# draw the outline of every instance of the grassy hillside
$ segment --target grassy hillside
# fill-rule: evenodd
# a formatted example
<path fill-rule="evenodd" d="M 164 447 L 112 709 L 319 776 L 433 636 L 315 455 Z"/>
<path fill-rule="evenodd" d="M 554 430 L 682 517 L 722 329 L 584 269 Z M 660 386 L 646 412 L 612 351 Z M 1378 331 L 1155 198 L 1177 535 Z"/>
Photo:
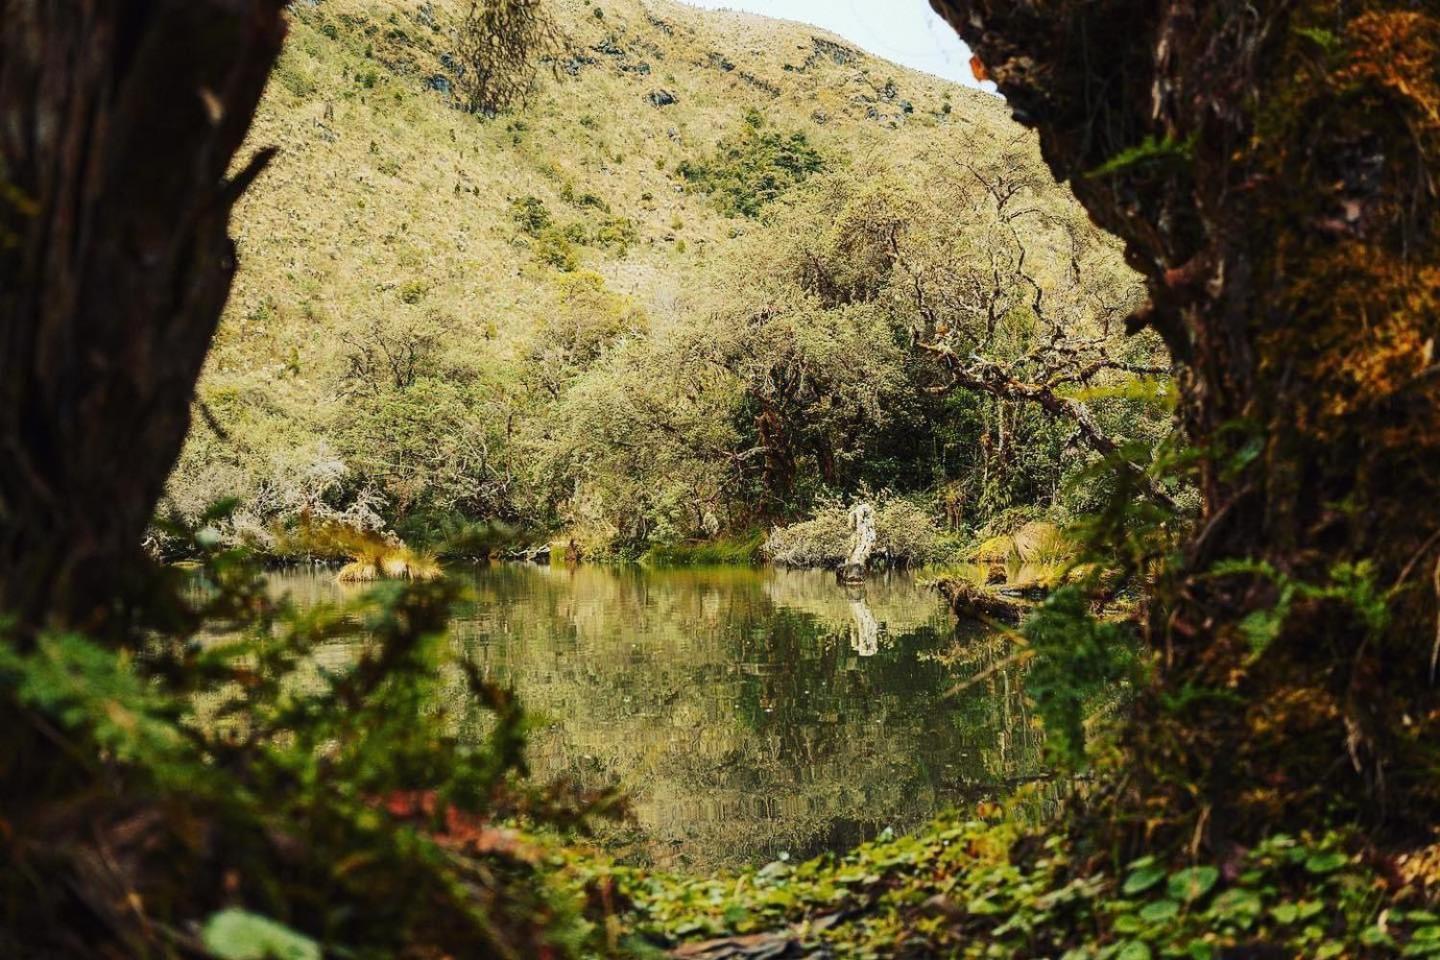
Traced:
<path fill-rule="evenodd" d="M 242 271 L 201 387 L 202 411 L 170 489 L 175 505 L 191 514 L 216 497 L 237 494 L 245 504 L 235 524 L 263 541 L 267 526 L 297 515 L 337 513 L 356 525 L 433 532 L 437 518 L 502 518 L 538 527 L 604 527 L 598 539 L 619 538 L 616 506 L 585 512 L 578 491 L 587 482 L 570 451 L 556 452 L 576 414 L 563 408 L 581 378 L 621 344 L 666 338 L 714 305 L 717 286 L 745 287 L 749 270 L 786 237 L 804 236 L 824 207 L 780 215 L 797 197 L 838 176 L 863 185 L 871 170 L 902 171 L 919 185 L 935 170 L 1016 154 L 1038 170 L 1038 158 L 996 98 L 886 63 L 806 26 L 741 14 L 705 12 L 662 0 L 556 0 L 552 6 L 569 43 L 543 65 L 527 106 L 491 119 L 460 110 L 454 36 L 462 5 L 374 0 L 313 0 L 295 5 L 292 35 L 251 137 L 255 146 L 277 144 L 280 156 L 236 213 Z M 1074 212 L 1067 193 L 1046 185 L 1046 203 Z M 630 539 L 655 539 L 658 521 L 646 520 Z M 729 435 L 714 442 L 734 454 L 749 441 Z M 737 524 L 700 518 L 691 527 Z M 667 528 L 660 540 L 695 534 Z"/>

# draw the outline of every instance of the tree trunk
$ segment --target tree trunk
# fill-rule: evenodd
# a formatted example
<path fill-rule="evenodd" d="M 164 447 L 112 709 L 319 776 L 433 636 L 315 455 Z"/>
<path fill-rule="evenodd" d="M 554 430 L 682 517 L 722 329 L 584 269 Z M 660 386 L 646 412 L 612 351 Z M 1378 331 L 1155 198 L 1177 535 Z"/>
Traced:
<path fill-rule="evenodd" d="M 1052 0 L 931 0 L 966 39 L 1021 121 L 1038 129 L 1045 158 L 1100 224 L 1126 241 L 1128 261 L 1147 278 L 1151 302 L 1129 321 L 1132 331 L 1151 325 L 1165 338 L 1180 371 L 1182 425 L 1202 457 L 1203 512 L 1180 567 L 1158 578 L 1147 629 L 1162 668 L 1155 688 L 1141 697 L 1128 739 L 1134 767 L 1120 813 L 1219 844 L 1274 820 L 1338 809 L 1401 827 L 1429 825 L 1440 808 L 1440 704 L 1434 683 L 1440 567 L 1440 370 L 1434 351 L 1440 327 L 1440 240 L 1435 163 L 1440 150 L 1440 23 L 1431 4 L 1394 0 L 1339 5 L 1328 0 Z"/>
<path fill-rule="evenodd" d="M 264 152 L 233 176 L 228 176 L 284 37 L 283 0 L 165 0 L 92 4 L 69 0 L 0 0 L 0 607 L 29 630 L 48 625 L 109 632 L 122 622 L 123 599 L 146 568 L 140 540 L 187 432 L 194 387 L 229 292 L 236 258 L 227 229 L 232 206 L 269 157 Z"/>

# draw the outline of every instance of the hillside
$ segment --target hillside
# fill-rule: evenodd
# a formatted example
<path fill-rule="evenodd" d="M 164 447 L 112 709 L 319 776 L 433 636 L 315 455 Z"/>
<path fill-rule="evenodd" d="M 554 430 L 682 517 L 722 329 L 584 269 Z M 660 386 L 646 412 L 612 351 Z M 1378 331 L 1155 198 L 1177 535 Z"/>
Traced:
<path fill-rule="evenodd" d="M 252 134 L 252 146 L 277 145 L 280 156 L 236 212 L 242 270 L 201 386 L 202 411 L 171 487 L 173 502 L 190 515 L 218 497 L 238 494 L 246 505 L 236 523 L 253 533 L 300 510 L 336 510 L 360 525 L 434 528 L 435 516 L 507 519 L 540 528 L 604 527 L 590 542 L 675 538 L 753 522 L 697 515 L 687 531 L 651 517 L 622 537 L 627 507 L 582 508 L 573 451 L 556 452 L 574 415 L 556 409 L 619 342 L 662 338 L 712 307 L 716 289 L 746 286 L 747 254 L 763 263 L 782 232 L 805 235 L 804 212 L 782 215 L 806 171 L 756 200 L 746 163 L 789 163 L 792 149 L 826 177 L 864 184 L 876 169 L 923 185 L 936 170 L 1018 154 L 1037 171 L 1038 159 L 996 98 L 889 64 L 803 25 L 655 0 L 556 0 L 553 9 L 568 39 L 567 50 L 547 60 L 525 107 L 491 120 L 459 109 L 454 39 L 460 4 L 313 0 L 294 7 L 292 34 Z M 1045 183 L 1045 202 L 1076 216 L 1067 193 Z M 741 438 L 715 442 L 733 453 L 745 449 Z M 714 450 L 700 443 L 698 461 L 714 461 Z"/>

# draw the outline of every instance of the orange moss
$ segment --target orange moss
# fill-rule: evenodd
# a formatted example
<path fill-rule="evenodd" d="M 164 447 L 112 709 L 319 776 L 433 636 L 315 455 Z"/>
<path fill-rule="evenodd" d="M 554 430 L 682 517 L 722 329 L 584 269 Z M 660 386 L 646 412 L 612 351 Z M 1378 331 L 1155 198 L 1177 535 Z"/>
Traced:
<path fill-rule="evenodd" d="M 1433 131 L 1440 128 L 1440 75 L 1435 68 L 1440 56 L 1440 19 L 1416 12 L 1387 10 L 1362 13 L 1346 26 L 1346 41 L 1351 54 L 1349 62 L 1335 74 L 1335 82 L 1343 87 L 1372 87 L 1391 92 L 1399 103 L 1408 104 Z"/>

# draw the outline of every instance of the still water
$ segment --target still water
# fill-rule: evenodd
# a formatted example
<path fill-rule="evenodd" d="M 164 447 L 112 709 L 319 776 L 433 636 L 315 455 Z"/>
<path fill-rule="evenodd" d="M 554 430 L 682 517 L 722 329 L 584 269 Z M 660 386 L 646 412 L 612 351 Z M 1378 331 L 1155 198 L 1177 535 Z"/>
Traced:
<path fill-rule="evenodd" d="M 840 587 L 829 573 L 740 568 L 664 570 L 584 566 L 573 569 L 510 564 L 455 569 L 472 584 L 474 597 L 455 611 L 454 641 L 491 678 L 514 686 L 541 723 L 528 752 L 537 777 L 567 776 L 593 786 L 616 781 L 632 796 L 633 823 L 607 829 L 601 838 L 622 858 L 669 868 L 714 870 L 843 849 L 889 828 L 905 831 L 941 811 L 1040 773 L 1040 739 L 1026 710 L 1018 672 L 1005 666 L 1008 641 L 992 635 L 956 635 L 950 617 L 934 594 L 904 574 L 876 575 L 861 589 Z M 278 574 L 275 585 L 302 600 L 336 597 L 346 590 L 322 572 Z"/>

